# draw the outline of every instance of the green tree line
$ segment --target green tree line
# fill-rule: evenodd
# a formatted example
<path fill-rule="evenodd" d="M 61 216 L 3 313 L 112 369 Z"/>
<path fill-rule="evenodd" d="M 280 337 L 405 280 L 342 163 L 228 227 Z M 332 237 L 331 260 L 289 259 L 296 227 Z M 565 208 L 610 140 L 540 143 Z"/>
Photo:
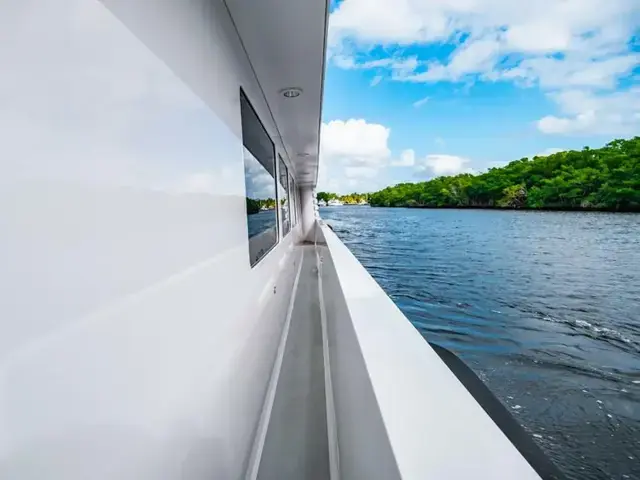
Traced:
<path fill-rule="evenodd" d="M 337 199 L 341 201 L 345 204 L 357 204 L 369 202 L 368 201 L 369 194 L 354 193 L 343 195 L 339 195 L 335 193 L 327 192 L 318 192 L 316 196 L 318 201 L 322 200 L 326 202 L 333 199 Z"/>
<path fill-rule="evenodd" d="M 618 211 L 640 211 L 640 136 L 627 140 L 615 140 L 598 149 L 585 148 L 581 151 L 566 151 L 546 156 L 538 156 L 516 160 L 501 168 L 494 168 L 480 175 L 464 174 L 437 178 L 424 182 L 398 184 L 369 195 L 369 203 L 373 206 L 398 207 L 462 207 L 548 209 L 588 209 Z"/>
<path fill-rule="evenodd" d="M 276 201 L 272 198 L 262 199 L 254 199 L 247 197 L 246 198 L 247 214 L 254 214 L 260 212 L 263 207 L 266 209 L 271 209 L 275 208 Z"/>

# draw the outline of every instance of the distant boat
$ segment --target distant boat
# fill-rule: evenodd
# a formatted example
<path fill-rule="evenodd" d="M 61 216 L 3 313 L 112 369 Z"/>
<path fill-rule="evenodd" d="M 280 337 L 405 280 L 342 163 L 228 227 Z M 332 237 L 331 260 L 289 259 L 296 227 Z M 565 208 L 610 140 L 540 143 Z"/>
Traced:
<path fill-rule="evenodd" d="M 325 200 L 319 200 L 318 202 L 318 206 L 323 207 L 327 206 L 327 204 Z"/>
<path fill-rule="evenodd" d="M 328 200 L 330 201 L 326 204 L 329 206 L 342 206 L 343 204 L 343 202 L 337 199 L 331 199 L 333 200 Z"/>

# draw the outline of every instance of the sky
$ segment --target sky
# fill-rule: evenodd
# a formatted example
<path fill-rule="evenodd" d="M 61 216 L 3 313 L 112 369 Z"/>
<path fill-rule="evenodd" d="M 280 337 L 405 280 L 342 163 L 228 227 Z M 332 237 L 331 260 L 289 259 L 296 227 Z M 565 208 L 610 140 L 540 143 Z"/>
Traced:
<path fill-rule="evenodd" d="M 442 175 L 482 172 L 513 160 L 586 147 L 599 147 L 614 139 L 640 135 L 640 0 L 540 0 L 525 2 L 509 0 L 344 0 L 331 3 L 320 151 L 320 169 L 317 189 L 341 193 L 373 191 L 402 182 L 422 181 Z"/>

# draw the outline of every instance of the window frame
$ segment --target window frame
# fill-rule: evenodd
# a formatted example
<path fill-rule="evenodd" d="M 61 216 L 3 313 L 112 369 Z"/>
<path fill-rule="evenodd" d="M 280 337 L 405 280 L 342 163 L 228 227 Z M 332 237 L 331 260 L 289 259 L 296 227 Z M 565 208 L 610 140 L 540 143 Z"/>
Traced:
<path fill-rule="evenodd" d="M 290 200 L 290 204 L 291 226 L 292 230 L 298 223 L 298 214 L 297 210 L 298 206 L 298 202 L 296 192 L 295 181 L 290 171 L 289 173 L 289 180 Z"/>
<path fill-rule="evenodd" d="M 262 163 L 245 144 L 245 133 L 242 124 L 242 104 L 243 100 L 249 108 L 271 144 L 271 149 L 273 153 L 273 177 L 275 190 L 276 206 L 275 210 L 276 218 L 276 229 L 275 242 L 263 253 L 254 262 L 251 256 L 251 240 L 247 230 L 249 264 L 252 269 L 256 266 L 273 251 L 280 241 L 280 214 L 278 206 L 278 156 L 275 144 L 272 139 L 269 133 L 244 89 L 240 86 L 239 91 L 240 119 L 241 127 L 241 141 L 243 149 L 246 148 L 257 161 L 262 164 Z M 249 216 L 245 206 L 245 212 L 247 223 Z M 247 194 L 246 177 L 245 178 L 245 198 Z M 244 154 L 242 160 L 244 169 L 245 165 Z"/>
<path fill-rule="evenodd" d="M 285 220 L 284 215 L 280 216 L 282 238 L 284 238 L 290 233 L 292 228 L 291 215 L 291 197 L 289 183 L 289 169 L 280 153 L 277 154 L 278 160 L 278 182 L 277 186 L 284 188 L 287 199 L 287 204 L 289 227 L 287 231 L 285 231 L 284 224 Z M 283 187 L 281 181 L 282 176 L 281 167 L 284 167 L 284 173 L 286 180 L 286 186 Z M 278 198 L 277 203 L 279 210 L 281 207 L 279 195 L 280 191 L 277 187 L 277 192 Z M 281 213 L 280 209 L 278 213 Z"/>

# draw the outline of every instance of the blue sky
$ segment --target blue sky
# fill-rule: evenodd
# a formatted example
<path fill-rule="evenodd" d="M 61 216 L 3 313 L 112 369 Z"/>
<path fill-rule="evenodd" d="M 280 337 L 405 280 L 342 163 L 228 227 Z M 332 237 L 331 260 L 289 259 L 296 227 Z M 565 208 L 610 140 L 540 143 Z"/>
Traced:
<path fill-rule="evenodd" d="M 600 146 L 613 138 L 640 135 L 640 3 L 635 0 L 541 0 L 525 3 L 502 0 L 345 0 L 332 3 L 330 20 L 319 182 L 318 189 L 342 192 L 369 191 L 403 181 L 419 181 L 440 175 L 483 171 L 519 158 L 561 150 Z"/>

